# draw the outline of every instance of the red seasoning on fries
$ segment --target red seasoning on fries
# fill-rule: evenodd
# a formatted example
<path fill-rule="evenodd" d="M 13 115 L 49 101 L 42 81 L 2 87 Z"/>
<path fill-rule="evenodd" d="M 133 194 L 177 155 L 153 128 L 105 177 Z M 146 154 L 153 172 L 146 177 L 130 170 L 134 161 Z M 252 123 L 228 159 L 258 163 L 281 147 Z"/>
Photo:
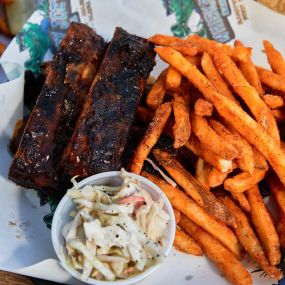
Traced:
<path fill-rule="evenodd" d="M 273 71 L 274 72 L 282 76 L 285 76 L 285 61 L 283 57 L 280 52 L 276 50 L 273 46 L 268 40 L 264 40 L 263 43 L 266 55 L 269 63 Z"/>
<path fill-rule="evenodd" d="M 150 152 L 152 148 L 157 142 L 166 124 L 171 112 L 171 104 L 168 102 L 161 105 L 157 110 L 153 119 L 149 125 L 143 138 L 143 139 L 137 147 L 134 153 L 131 163 L 129 167 L 131 172 L 138 174 L 140 174 L 145 160 Z"/>
<path fill-rule="evenodd" d="M 178 225 L 175 245 L 177 249 L 197 255 L 197 247 L 193 252 L 191 237 L 197 242 L 205 254 L 216 263 L 218 267 L 233 284 L 253 284 L 250 275 L 236 258 L 241 258 L 242 254 L 228 227 L 232 228 L 243 248 L 271 278 L 280 280 L 283 275 L 275 266 L 280 262 L 280 245 L 285 247 L 285 236 L 282 232 L 285 228 L 285 161 L 284 142 L 280 141 L 280 134 L 283 139 L 285 133 L 277 123 L 285 121 L 284 103 L 285 81 L 282 71 L 283 59 L 271 45 L 265 42 L 267 56 L 273 71 L 256 67 L 251 58 L 251 50 L 237 40 L 234 47 L 197 36 L 192 35 L 185 39 L 180 39 L 170 36 L 156 35 L 150 39 L 157 45 L 163 46 L 154 48 L 162 60 L 169 64 L 168 71 L 169 78 L 164 79 L 168 94 L 164 97 L 165 101 L 172 101 L 172 114 L 162 131 L 174 142 L 163 145 L 164 137 L 151 152 L 155 159 L 162 167 L 159 171 L 166 181 L 146 172 L 142 174 L 155 183 L 165 192 L 176 212 Z M 256 185 L 266 177 L 272 194 L 276 201 L 279 214 L 275 225 Z M 151 111 L 140 108 L 137 116 L 141 122 L 149 121 Z M 190 119 L 191 131 L 185 128 L 185 118 Z M 178 185 L 169 185 L 167 173 Z M 268 175 L 269 164 L 276 173 Z M 180 80 L 174 80 L 176 71 Z"/>

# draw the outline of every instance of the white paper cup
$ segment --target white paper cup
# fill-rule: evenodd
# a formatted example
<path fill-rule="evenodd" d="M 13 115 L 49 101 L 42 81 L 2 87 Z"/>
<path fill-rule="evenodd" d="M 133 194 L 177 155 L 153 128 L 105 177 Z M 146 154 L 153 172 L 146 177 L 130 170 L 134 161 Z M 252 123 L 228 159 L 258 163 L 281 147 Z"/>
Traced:
<path fill-rule="evenodd" d="M 69 196 L 65 195 L 62 199 L 57 208 L 54 215 L 52 225 L 52 230 L 51 230 L 53 246 L 62 266 L 68 272 L 74 277 L 81 281 L 79 272 L 67 265 L 66 260 L 64 246 L 64 240 L 62 236 L 62 228 L 73 219 L 68 215 L 71 211 L 76 209 L 75 205 Z M 170 221 L 168 225 L 168 232 L 167 241 L 163 253 L 166 258 L 169 254 L 174 240 L 175 232 L 175 219 L 172 207 L 168 199 L 159 187 L 147 179 L 139 175 L 131 174 L 134 177 L 139 180 L 144 190 L 146 190 L 152 197 L 155 201 L 162 197 L 164 204 L 164 210 L 170 215 Z M 122 184 L 122 180 L 120 176 L 120 171 L 112 171 L 94 175 L 83 180 L 78 184 L 80 188 L 86 185 L 105 185 L 118 186 Z M 159 263 L 145 270 L 141 273 L 133 277 L 127 279 L 114 281 L 101 281 L 91 278 L 89 278 L 84 282 L 89 284 L 104 285 L 126 285 L 133 284 L 143 279 L 158 269 L 161 263 Z"/>
<path fill-rule="evenodd" d="M 17 63 L 7 62 L 1 63 L 4 70 L 9 81 L 5 83 L 0 84 L 0 137 L 4 136 L 11 138 L 15 125 L 16 121 L 23 118 L 23 105 L 24 83 L 24 67 Z"/>

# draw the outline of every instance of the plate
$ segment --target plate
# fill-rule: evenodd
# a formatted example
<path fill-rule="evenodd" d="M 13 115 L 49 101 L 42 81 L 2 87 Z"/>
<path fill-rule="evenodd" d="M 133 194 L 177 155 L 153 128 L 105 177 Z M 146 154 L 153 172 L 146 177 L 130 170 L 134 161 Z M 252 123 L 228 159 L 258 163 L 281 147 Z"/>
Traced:
<path fill-rule="evenodd" d="M 22 189 L 7 179 L 8 171 L 12 158 L 7 149 L 8 137 L 0 136 L 0 202 L 1 210 L 0 223 L 2 227 L 0 238 L 0 270 L 9 271 L 68 284 L 79 284 L 63 270 L 57 261 L 52 245 L 50 231 L 43 222 L 43 217 L 49 213 L 50 209 L 48 205 L 41 206 L 35 191 L 28 189 Z M 197 27 L 199 23 L 199 11 L 203 10 L 202 1 L 194 1 L 198 6 L 192 8 L 187 5 L 193 1 L 185 1 L 189 10 L 190 16 L 179 5 L 181 1 L 143 0 L 145 1 L 105 0 L 92 3 L 94 22 L 97 32 L 107 39 L 111 38 L 115 27 L 120 26 L 131 32 L 141 36 L 148 37 L 156 33 L 162 33 L 169 34 L 173 33 L 175 25 L 180 23 L 177 20 L 177 13 L 186 13 L 186 23 L 191 30 L 200 31 Z M 236 5 L 236 1 L 209 1 L 211 8 L 212 2 L 218 2 L 222 5 L 223 11 L 222 20 L 227 20 L 224 25 L 230 25 L 230 29 L 226 31 L 248 45 L 253 47 L 253 58 L 259 65 L 268 66 L 265 57 L 262 53 L 262 40 L 267 39 L 273 42 L 279 50 L 285 54 L 284 42 L 285 36 L 285 17 L 270 10 L 254 1 L 245 0 Z M 173 249 L 169 257 L 159 270 L 139 284 L 179 284 L 183 285 L 194 284 L 228 284 L 226 280 L 211 262 L 206 257 L 196 257 L 180 253 Z M 22 39 L 26 46 L 19 48 L 19 40 L 14 39 L 6 50 L 0 61 L 17 61 L 24 65 L 30 57 L 30 53 L 36 52 L 40 53 L 39 48 L 22 35 Z M 28 21 L 41 27 L 40 32 L 48 34 L 44 25 L 45 15 L 40 11 L 36 11 Z M 258 273 L 253 273 L 255 284 L 263 285 L 277 283 L 265 277 L 260 277 Z M 49 45 L 42 56 L 46 60 L 50 59 L 52 55 Z M 153 74 L 157 75 L 164 65 L 159 59 Z M 245 260 L 250 272 L 257 266 Z M 237 14 L 242 4 L 245 8 L 246 15 Z M 176 9 L 169 6 L 172 2 L 178 3 Z M 239 16 L 244 17 L 242 23 L 239 22 Z M 1 116 L 10 115 L 3 112 Z"/>

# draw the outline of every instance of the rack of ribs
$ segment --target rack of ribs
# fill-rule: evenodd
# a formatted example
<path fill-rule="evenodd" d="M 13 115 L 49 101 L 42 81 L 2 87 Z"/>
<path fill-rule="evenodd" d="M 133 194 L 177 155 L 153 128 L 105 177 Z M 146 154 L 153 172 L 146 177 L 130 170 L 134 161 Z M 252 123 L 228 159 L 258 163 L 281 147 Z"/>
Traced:
<path fill-rule="evenodd" d="M 153 68 L 155 54 L 152 45 L 147 40 L 128 33 L 121 28 L 116 28 L 113 38 L 109 44 L 103 60 L 84 104 L 82 112 L 76 125 L 75 130 L 62 157 L 60 164 L 62 170 L 69 178 L 77 175 L 81 177 L 85 177 L 96 173 L 115 170 L 119 170 L 122 164 L 122 158 L 134 117 L 134 114 L 145 86 L 149 74 Z"/>
<path fill-rule="evenodd" d="M 13 160 L 9 172 L 9 178 L 23 187 L 37 189 L 45 189 L 53 194 L 58 187 L 59 176 L 58 173 L 58 164 L 63 151 L 73 132 L 77 119 L 80 114 L 88 92 L 104 54 L 106 45 L 104 39 L 87 26 L 79 23 L 72 23 L 61 43 L 58 51 L 49 69 L 46 81 L 28 120 L 21 142 Z"/>

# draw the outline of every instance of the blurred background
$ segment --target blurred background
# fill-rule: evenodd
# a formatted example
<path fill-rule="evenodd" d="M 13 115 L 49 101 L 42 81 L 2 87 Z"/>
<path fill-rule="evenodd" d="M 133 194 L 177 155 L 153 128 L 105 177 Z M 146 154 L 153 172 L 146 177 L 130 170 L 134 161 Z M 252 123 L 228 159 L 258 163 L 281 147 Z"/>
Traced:
<path fill-rule="evenodd" d="M 0 0 L 0 57 L 3 52 L 10 41 L 18 32 L 20 32 L 22 27 L 25 22 L 37 8 L 40 5 L 45 1 L 47 2 L 47 0 Z"/>

